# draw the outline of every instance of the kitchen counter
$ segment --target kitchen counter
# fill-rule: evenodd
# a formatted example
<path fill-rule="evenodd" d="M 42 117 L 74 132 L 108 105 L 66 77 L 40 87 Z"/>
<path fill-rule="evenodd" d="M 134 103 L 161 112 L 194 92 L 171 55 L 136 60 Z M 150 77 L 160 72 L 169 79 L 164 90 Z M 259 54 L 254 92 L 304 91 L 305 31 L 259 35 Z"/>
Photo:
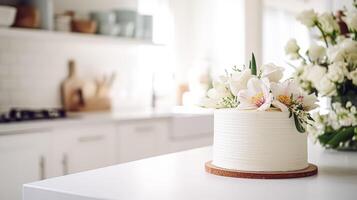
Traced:
<path fill-rule="evenodd" d="M 102 200 L 106 199 L 133 200 L 153 199 L 162 200 L 190 200 L 203 199 L 207 200 L 220 199 L 228 200 L 245 199 L 262 199 L 275 200 L 279 199 L 300 200 L 315 199 L 332 200 L 341 199 L 345 200 L 356 199 L 357 195 L 357 152 L 340 152 L 324 150 L 319 147 L 309 144 L 309 161 L 319 166 L 319 172 L 317 176 L 296 179 L 264 180 L 246 179 L 223 177 L 212 175 L 205 172 L 204 163 L 211 159 L 211 146 L 137 161 L 71 175 L 55 178 L 33 183 L 25 184 L 23 192 L 25 200 Z"/>
<path fill-rule="evenodd" d="M 153 109 L 139 110 L 127 110 L 111 112 L 73 113 L 69 113 L 67 118 L 62 119 L 46 120 L 29 121 L 21 122 L 17 122 L 0 124 L 0 136 L 2 135 L 19 134 L 37 131 L 42 132 L 51 130 L 53 128 L 77 125 L 89 124 L 98 123 L 129 122 L 135 120 L 167 119 L 178 117 L 190 117 L 200 115 L 213 115 L 213 111 L 211 110 L 199 108 L 186 108 L 178 106 L 171 109 L 151 110 Z"/>

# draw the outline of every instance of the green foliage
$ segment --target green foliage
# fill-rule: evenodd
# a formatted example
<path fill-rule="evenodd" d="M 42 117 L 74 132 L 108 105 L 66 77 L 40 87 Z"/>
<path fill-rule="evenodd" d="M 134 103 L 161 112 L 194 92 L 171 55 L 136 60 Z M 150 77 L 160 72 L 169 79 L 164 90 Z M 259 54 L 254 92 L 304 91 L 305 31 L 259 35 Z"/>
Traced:
<path fill-rule="evenodd" d="M 351 141 L 354 136 L 357 136 L 357 126 L 353 126 L 355 127 L 344 127 L 338 130 L 332 130 L 324 132 L 325 133 L 319 136 L 318 137 L 319 142 L 324 146 L 329 147 L 327 148 L 332 148 L 334 149 L 339 147 L 340 143 L 345 143 L 343 142 Z"/>
<path fill-rule="evenodd" d="M 253 52 L 252 55 L 252 56 L 250 64 L 251 65 L 250 70 L 251 68 L 251 74 L 253 75 L 257 75 L 257 69 L 256 60 Z"/>
<path fill-rule="evenodd" d="M 295 113 L 293 113 L 294 123 L 295 121 L 295 126 L 298 131 L 298 132 L 303 133 L 306 131 L 303 125 L 303 121 L 300 119 L 299 118 Z"/>

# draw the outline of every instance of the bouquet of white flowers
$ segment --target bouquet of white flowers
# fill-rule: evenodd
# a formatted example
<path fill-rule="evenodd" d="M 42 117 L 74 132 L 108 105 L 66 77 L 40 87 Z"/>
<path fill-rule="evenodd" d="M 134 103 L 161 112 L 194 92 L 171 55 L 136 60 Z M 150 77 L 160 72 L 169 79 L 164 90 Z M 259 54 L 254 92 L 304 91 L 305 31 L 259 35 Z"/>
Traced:
<path fill-rule="evenodd" d="M 322 97 L 330 97 L 332 104 L 329 114 L 323 115 L 318 114 L 314 116 L 315 122 L 308 130 L 315 135 L 317 140 L 324 146 L 328 148 L 340 148 L 357 149 L 357 115 L 356 111 L 357 101 L 357 4 L 355 0 L 353 10 L 340 10 L 334 15 L 328 12 L 319 14 L 312 10 L 308 10 L 303 12 L 296 17 L 299 21 L 310 29 L 318 30 L 320 34 L 316 42 L 310 46 L 303 56 L 300 51 L 300 48 L 295 39 L 289 40 L 285 47 L 286 54 L 293 60 L 300 60 L 301 65 L 297 67 L 294 77 L 299 85 L 309 94 L 314 93 Z"/>
<path fill-rule="evenodd" d="M 226 70 L 226 75 L 220 76 L 218 80 L 213 81 L 213 88 L 207 91 L 207 96 L 203 99 L 200 106 L 219 109 L 220 108 L 229 108 L 243 110 L 254 110 L 263 111 L 276 110 L 286 112 L 290 112 L 290 117 L 294 117 L 295 126 L 299 132 L 305 132 L 306 126 L 312 119 L 308 112 L 316 107 L 316 96 L 313 94 L 308 94 L 300 89 L 293 79 L 289 79 L 284 81 L 280 81 L 283 76 L 283 68 L 272 64 L 263 65 L 260 69 L 256 65 L 254 53 L 248 69 L 244 66 L 240 68 L 234 66 L 231 73 Z"/>

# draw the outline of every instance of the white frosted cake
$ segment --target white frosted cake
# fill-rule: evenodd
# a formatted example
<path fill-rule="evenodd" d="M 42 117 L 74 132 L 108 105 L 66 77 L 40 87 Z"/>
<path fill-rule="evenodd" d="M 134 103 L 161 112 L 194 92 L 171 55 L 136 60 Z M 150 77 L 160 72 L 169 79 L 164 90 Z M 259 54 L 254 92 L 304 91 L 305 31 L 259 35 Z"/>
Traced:
<path fill-rule="evenodd" d="M 295 127 L 293 118 L 289 118 L 289 112 L 267 111 L 260 111 L 252 110 L 248 111 L 233 109 L 217 109 L 214 114 L 214 133 L 213 156 L 213 160 L 212 164 L 218 167 L 229 169 L 248 171 L 285 171 L 300 170 L 308 167 L 307 156 L 307 134 L 298 132 Z"/>

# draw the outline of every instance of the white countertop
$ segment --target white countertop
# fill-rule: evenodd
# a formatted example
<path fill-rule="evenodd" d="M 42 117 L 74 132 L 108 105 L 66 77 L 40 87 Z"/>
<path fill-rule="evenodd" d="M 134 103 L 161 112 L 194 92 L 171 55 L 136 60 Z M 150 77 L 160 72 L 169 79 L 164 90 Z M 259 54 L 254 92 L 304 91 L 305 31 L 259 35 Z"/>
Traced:
<path fill-rule="evenodd" d="M 24 185 L 24 200 L 105 200 L 109 199 L 128 200 L 145 200 L 149 199 L 166 200 L 192 200 L 203 199 L 208 200 L 219 199 L 226 200 L 249 199 L 260 199 L 276 200 L 280 199 L 299 200 L 314 200 L 318 199 L 325 200 L 353 200 L 357 198 L 357 152 L 340 152 L 324 150 L 317 146 L 309 145 L 309 161 L 319 166 L 319 175 L 312 177 L 293 179 L 270 180 L 246 179 L 223 177 L 212 175 L 205 172 L 204 163 L 211 159 L 211 148 L 208 147 L 172 154 L 151 158 L 104 168 L 28 184 Z"/>
<path fill-rule="evenodd" d="M 109 112 L 75 113 L 69 113 L 69 118 L 50 120 L 43 120 L 7 123 L 0 124 L 0 136 L 3 135 L 18 134 L 37 131 L 44 131 L 52 129 L 52 128 L 68 126 L 79 124 L 85 124 L 102 123 L 125 122 L 129 122 L 135 120 L 166 119 L 176 117 L 190 117 L 200 115 L 213 115 L 213 111 L 208 109 L 176 106 L 169 109 L 160 109 L 154 110 L 150 109 L 134 110 L 124 110 Z"/>

